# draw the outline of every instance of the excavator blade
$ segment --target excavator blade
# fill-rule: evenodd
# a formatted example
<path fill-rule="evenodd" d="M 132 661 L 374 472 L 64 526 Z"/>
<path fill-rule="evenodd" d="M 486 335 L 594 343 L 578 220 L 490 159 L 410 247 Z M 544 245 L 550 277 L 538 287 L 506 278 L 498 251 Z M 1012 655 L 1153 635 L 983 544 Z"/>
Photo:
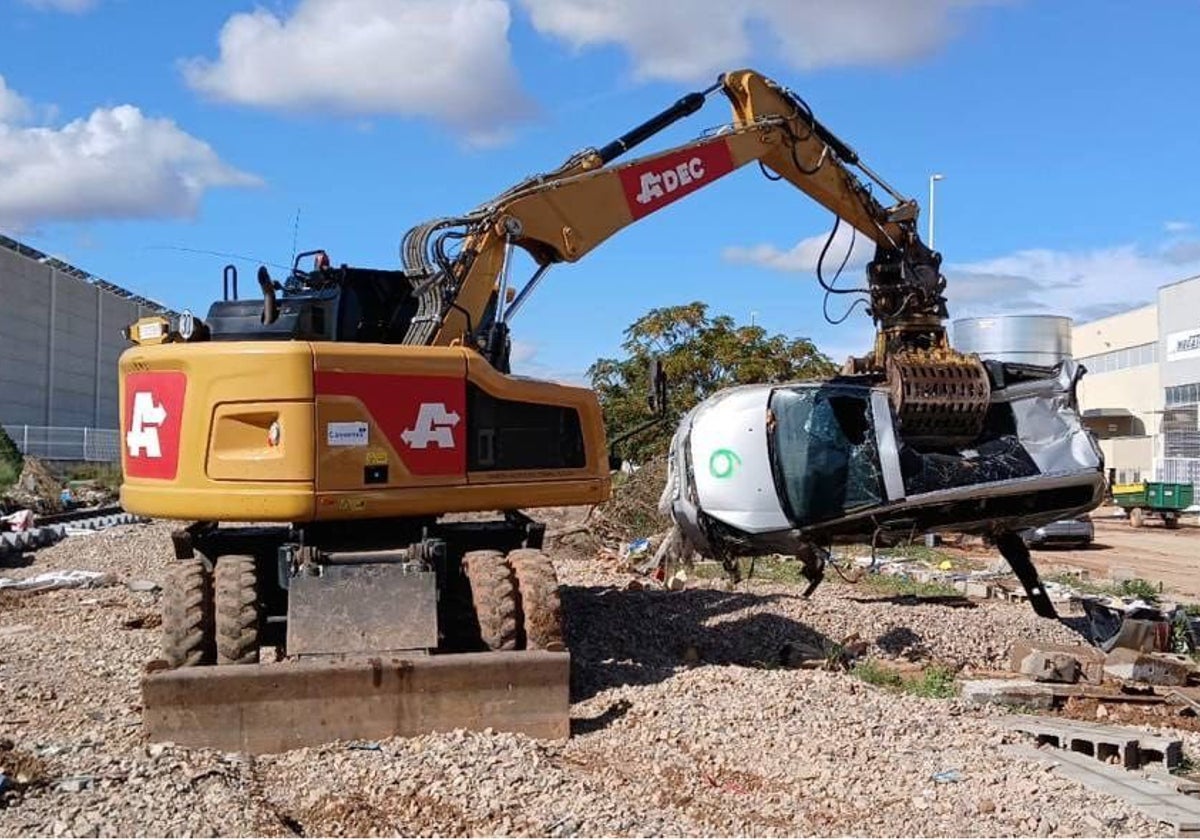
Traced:
<path fill-rule="evenodd" d="M 379 739 L 461 729 L 517 732 L 543 739 L 569 738 L 569 654 L 564 652 L 518 651 L 454 654 L 405 658 L 384 656 L 358 660 L 301 660 L 270 664 L 191 667 L 145 674 L 142 681 L 144 727 L 150 741 L 257 754 L 272 753 L 339 740 Z"/>

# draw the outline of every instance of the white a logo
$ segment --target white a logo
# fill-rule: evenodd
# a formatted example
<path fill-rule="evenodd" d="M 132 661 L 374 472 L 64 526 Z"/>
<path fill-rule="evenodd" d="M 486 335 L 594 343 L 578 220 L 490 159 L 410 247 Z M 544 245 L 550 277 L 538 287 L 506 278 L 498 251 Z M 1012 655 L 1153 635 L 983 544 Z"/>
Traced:
<path fill-rule="evenodd" d="M 675 191 L 680 187 L 702 179 L 705 175 L 705 168 L 702 160 L 698 157 L 693 157 L 688 161 L 658 172 L 651 171 L 642 174 L 640 178 L 640 191 L 636 198 L 638 203 L 647 204 Z"/>
<path fill-rule="evenodd" d="M 144 451 L 145 457 L 158 458 L 162 457 L 158 429 L 165 420 L 168 414 L 163 406 L 155 403 L 153 394 L 149 392 L 137 392 L 134 397 L 130 428 L 126 435 L 126 443 L 131 457 L 138 457 Z"/>
<path fill-rule="evenodd" d="M 453 449 L 455 445 L 452 429 L 461 421 L 459 415 L 452 411 L 448 412 L 444 403 L 422 403 L 414 427 L 410 429 L 403 430 L 400 436 L 409 447 L 415 449 L 426 449 L 431 442 L 443 449 Z"/>

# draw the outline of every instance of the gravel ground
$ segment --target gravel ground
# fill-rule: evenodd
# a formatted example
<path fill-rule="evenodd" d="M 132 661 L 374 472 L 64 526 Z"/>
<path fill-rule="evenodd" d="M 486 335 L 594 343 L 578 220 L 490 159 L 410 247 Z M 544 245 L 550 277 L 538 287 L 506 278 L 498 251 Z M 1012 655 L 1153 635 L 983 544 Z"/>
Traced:
<path fill-rule="evenodd" d="M 157 654 L 157 594 L 129 590 L 130 580 L 159 580 L 170 553 L 167 524 L 119 527 L 40 551 L 33 566 L 3 572 L 18 577 L 53 569 L 76 568 L 110 572 L 116 581 L 105 588 L 0 597 L 0 761 L 12 776 L 35 780 L 0 803 L 0 835 L 142 836 L 491 835 L 1153 836 L 1163 832 L 1120 801 L 1099 796 L 1034 764 L 1007 759 L 997 747 L 1007 739 L 984 712 L 959 703 L 889 693 L 846 674 L 778 668 L 783 648 L 860 635 L 876 656 L 913 655 L 979 669 L 1002 666 L 1011 640 L 1023 636 L 1070 642 L 1074 633 L 1019 606 L 990 601 L 972 607 L 889 599 L 856 587 L 828 583 L 806 602 L 787 584 L 743 584 L 732 592 L 710 581 L 680 592 L 623 590 L 630 577 L 583 559 L 559 558 L 574 663 L 571 741 L 541 742 L 507 734 L 455 733 L 362 745 L 335 745 L 258 758 L 144 743 L 141 734 L 138 683 L 142 664 Z M 938 785 L 931 776 L 953 768 L 962 780 Z M 1200 734 L 1184 733 L 1190 755 L 1200 755 Z"/>

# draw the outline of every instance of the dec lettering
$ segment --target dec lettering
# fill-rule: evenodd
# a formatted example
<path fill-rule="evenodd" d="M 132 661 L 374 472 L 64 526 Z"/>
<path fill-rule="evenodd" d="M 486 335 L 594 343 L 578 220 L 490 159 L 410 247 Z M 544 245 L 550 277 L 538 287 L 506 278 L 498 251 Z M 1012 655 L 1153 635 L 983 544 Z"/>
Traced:
<path fill-rule="evenodd" d="M 640 183 L 641 189 L 635 200 L 641 204 L 647 204 L 675 191 L 681 186 L 703 179 L 705 172 L 703 161 L 698 157 L 694 157 L 690 160 L 659 172 L 650 171 L 641 175 Z"/>

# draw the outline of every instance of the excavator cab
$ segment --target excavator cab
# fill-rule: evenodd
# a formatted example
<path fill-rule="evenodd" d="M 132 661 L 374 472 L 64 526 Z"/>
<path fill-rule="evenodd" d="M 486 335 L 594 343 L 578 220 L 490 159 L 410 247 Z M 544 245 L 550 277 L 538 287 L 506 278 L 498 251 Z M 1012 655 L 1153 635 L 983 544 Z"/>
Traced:
<path fill-rule="evenodd" d="M 296 264 L 285 282 L 281 284 L 271 279 L 265 267 L 259 268 L 259 285 L 264 293 L 262 298 L 239 298 L 236 266 L 226 266 L 224 273 L 224 298 L 211 304 L 205 321 L 215 341 L 300 340 L 392 344 L 402 344 L 417 307 L 412 281 L 407 271 L 360 268 L 343 265 L 332 268 L 324 250 L 298 256 L 315 255 L 315 266 L 310 272 L 301 271 Z"/>

